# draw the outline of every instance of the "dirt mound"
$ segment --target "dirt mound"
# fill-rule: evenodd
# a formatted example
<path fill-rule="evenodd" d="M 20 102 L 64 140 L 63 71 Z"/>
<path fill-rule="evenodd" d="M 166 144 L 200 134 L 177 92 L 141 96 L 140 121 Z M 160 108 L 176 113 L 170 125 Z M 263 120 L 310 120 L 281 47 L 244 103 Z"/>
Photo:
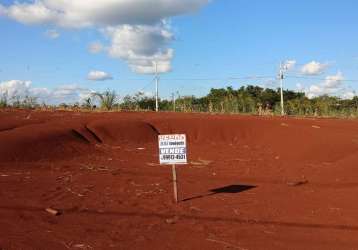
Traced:
<path fill-rule="evenodd" d="M 149 123 L 141 121 L 134 120 L 114 119 L 107 119 L 103 120 L 97 120 L 89 123 L 86 127 L 89 133 L 91 133 L 93 137 L 95 137 L 98 142 L 106 144 L 114 145 L 131 144 L 154 143 L 157 141 L 158 132 L 154 126 Z"/>
<path fill-rule="evenodd" d="M 269 153 L 280 159 L 292 162 L 336 162 L 358 152 L 358 129 L 355 123 L 345 123 L 343 128 L 334 122 L 325 120 L 295 119 L 264 118 L 249 116 L 225 116 L 191 115 L 181 114 L 173 115 L 165 114 L 136 116 L 118 113 L 92 115 L 90 119 L 80 116 L 69 116 L 67 120 L 62 117 L 54 116 L 47 122 L 35 124 L 25 124 L 32 121 L 17 120 L 7 120 L 0 128 L 0 154 L 3 161 L 10 160 L 23 160 L 62 159 L 68 157 L 75 157 L 95 150 L 94 144 L 105 144 L 125 147 L 131 145 L 156 144 L 158 134 L 177 133 L 183 133 L 187 134 L 189 145 L 204 145 L 208 148 L 219 146 L 223 148 L 235 145 L 248 146 L 253 149 Z"/>
<path fill-rule="evenodd" d="M 217 249 L 228 248 L 251 249 L 324 249 L 356 249 L 358 226 L 357 202 L 358 180 L 358 121 L 344 120 L 307 119 L 220 115 L 170 113 L 64 112 L 32 112 L 30 118 L 26 113 L 15 110 L 11 113 L 5 114 L 0 111 L 0 123 L 5 128 L 0 134 L 0 249 L 144 249 Z M 186 133 L 188 137 L 188 165 L 177 167 L 180 204 L 172 203 L 171 166 L 158 166 L 157 133 Z M 47 208 L 56 209 L 61 215 L 54 216 L 47 212 Z M 23 124 L 29 122 L 43 122 L 40 124 Z"/>
<path fill-rule="evenodd" d="M 9 118 L 11 119 L 5 119 L 1 121 L 0 126 L 0 132 L 1 132 L 5 131 L 10 130 L 24 126 L 25 126 L 33 124 L 39 124 L 43 122 L 39 121 L 23 120 L 21 120 L 13 119 Z"/>
<path fill-rule="evenodd" d="M 263 125 L 249 120 L 227 119 L 227 117 L 221 117 L 199 116 L 191 119 L 185 118 L 159 119 L 152 122 L 161 134 L 179 133 L 183 133 L 187 134 L 189 143 L 206 143 L 215 144 L 222 143 L 226 144 L 231 143 L 243 143 L 247 141 L 256 141 L 260 136 L 260 130 L 257 128 Z"/>
<path fill-rule="evenodd" d="M 25 161 L 58 160 L 72 158 L 95 151 L 94 144 L 123 145 L 135 145 L 156 142 L 158 133 L 154 127 L 150 124 L 145 122 L 134 120 L 112 119 L 97 119 L 85 125 L 85 121 L 72 122 L 56 121 L 39 124 L 26 124 L 14 121 L 9 122 L 1 127 L 0 136 L 0 153 L 2 162 L 13 161 Z"/>
<path fill-rule="evenodd" d="M 290 119 L 286 122 L 281 119 L 272 119 L 255 117 L 205 116 L 196 116 L 198 117 L 184 118 L 158 119 L 152 122 L 161 134 L 170 133 L 183 133 L 187 134 L 189 143 L 194 144 L 228 145 L 235 144 L 247 145 L 253 148 L 257 148 L 270 151 L 278 157 L 287 160 L 320 161 L 336 161 L 346 157 L 358 151 L 358 145 L 353 137 L 342 128 L 336 127 L 332 127 L 331 123 L 323 120 L 319 121 L 320 126 L 314 125 L 318 123 L 313 120 L 300 120 Z M 358 136 L 358 128 L 354 124 L 349 128 L 355 130 Z"/>
<path fill-rule="evenodd" d="M 36 161 L 52 159 L 53 160 L 57 160 L 74 157 L 88 151 L 90 149 L 87 142 L 76 133 L 72 128 L 66 127 L 62 124 L 54 123 L 46 123 L 44 124 L 35 124 L 18 127 L 15 127 L 11 129 L 0 132 L 0 149 L 1 161 L 5 162 L 8 161 Z"/>

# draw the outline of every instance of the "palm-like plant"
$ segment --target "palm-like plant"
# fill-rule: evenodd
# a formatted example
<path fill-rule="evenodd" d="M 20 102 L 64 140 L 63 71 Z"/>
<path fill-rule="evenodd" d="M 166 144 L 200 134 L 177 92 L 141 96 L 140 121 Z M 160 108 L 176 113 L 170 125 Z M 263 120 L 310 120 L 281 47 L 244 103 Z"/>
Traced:
<path fill-rule="evenodd" d="M 93 96 L 99 98 L 100 104 L 100 106 L 102 109 L 109 110 L 113 109 L 117 101 L 118 96 L 117 95 L 115 91 L 112 91 L 108 90 L 101 93 L 97 92 L 92 94 Z"/>

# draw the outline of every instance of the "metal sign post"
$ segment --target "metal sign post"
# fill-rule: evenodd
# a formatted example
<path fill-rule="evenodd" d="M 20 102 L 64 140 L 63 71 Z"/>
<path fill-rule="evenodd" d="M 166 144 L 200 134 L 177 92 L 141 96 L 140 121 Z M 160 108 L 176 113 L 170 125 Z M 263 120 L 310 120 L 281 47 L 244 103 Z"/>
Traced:
<path fill-rule="evenodd" d="M 177 184 L 176 165 L 181 164 L 187 164 L 186 135 L 184 134 L 172 134 L 170 135 L 159 135 L 158 139 L 159 145 L 159 160 L 161 165 L 172 165 L 173 185 L 174 195 L 174 199 L 177 204 L 178 202 L 178 188 Z"/>

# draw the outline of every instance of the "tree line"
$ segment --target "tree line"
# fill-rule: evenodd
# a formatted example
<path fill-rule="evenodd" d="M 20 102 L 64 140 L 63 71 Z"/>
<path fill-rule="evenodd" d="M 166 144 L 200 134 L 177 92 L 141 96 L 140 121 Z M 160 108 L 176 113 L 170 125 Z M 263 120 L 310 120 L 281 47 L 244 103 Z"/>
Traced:
<path fill-rule="evenodd" d="M 270 115 L 281 114 L 280 97 L 280 89 L 276 89 L 264 88 L 257 86 L 248 85 L 235 89 L 231 87 L 223 88 L 212 88 L 208 94 L 202 97 L 188 96 L 179 96 L 175 100 L 159 100 L 159 107 L 161 111 L 189 112 L 232 113 L 240 113 Z M 305 96 L 305 93 L 288 90 L 283 90 L 284 98 L 285 113 L 288 115 L 313 116 L 351 116 L 358 117 L 358 95 L 351 99 L 343 99 L 336 97 L 325 95 L 310 99 Z M 120 107 L 126 110 L 144 110 L 155 111 L 155 98 L 146 96 L 140 92 L 132 96 L 128 96 L 124 97 Z"/>
<path fill-rule="evenodd" d="M 202 97 L 188 96 L 176 96 L 175 100 L 159 99 L 159 110 L 164 111 L 187 112 L 231 113 L 241 113 L 267 115 L 281 114 L 280 99 L 280 89 L 263 88 L 258 86 L 247 85 L 236 89 L 231 87 L 223 88 L 212 88 L 208 94 Z M 145 95 L 142 91 L 132 95 L 127 95 L 121 98 L 115 91 L 108 90 L 101 93 L 94 93 L 81 103 L 69 104 L 63 103 L 54 107 L 44 104 L 38 104 L 35 97 L 15 98 L 10 103 L 7 98 L 0 97 L 0 107 L 31 108 L 47 107 L 64 109 L 107 110 L 148 111 L 155 111 L 155 97 Z M 284 97 L 285 111 L 286 115 L 315 116 L 333 116 L 358 117 L 358 95 L 351 99 L 344 99 L 337 97 L 325 95 L 309 99 L 303 93 L 290 90 L 283 90 Z"/>

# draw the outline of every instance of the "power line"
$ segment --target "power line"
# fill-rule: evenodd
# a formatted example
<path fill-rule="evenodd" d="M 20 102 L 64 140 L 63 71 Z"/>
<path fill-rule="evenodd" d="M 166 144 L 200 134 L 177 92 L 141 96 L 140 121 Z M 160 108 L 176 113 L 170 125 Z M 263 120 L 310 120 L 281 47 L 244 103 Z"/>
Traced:
<path fill-rule="evenodd" d="M 151 86 L 154 80 L 153 78 L 151 81 L 138 91 L 141 92 L 142 92 L 150 86 Z"/>
<path fill-rule="evenodd" d="M 221 81 L 240 80 L 244 80 L 265 79 L 273 79 L 274 81 L 275 77 L 273 76 L 246 76 L 242 77 L 236 77 L 216 78 L 166 78 L 162 78 L 162 81 L 166 82 L 175 81 Z M 137 91 L 142 92 L 146 89 L 151 86 L 154 81 L 158 78 L 160 77 L 156 76 L 154 78 L 149 81 L 146 85 Z M 129 81 L 148 81 L 148 79 L 135 78 L 131 78 L 129 79 L 118 79 L 116 80 Z M 205 88 L 209 86 L 207 86 L 202 86 L 199 88 Z M 156 91 L 155 89 L 155 97 L 156 95 L 157 89 Z M 184 88 L 184 85 L 180 87 Z"/>
<path fill-rule="evenodd" d="M 146 78 L 131 78 L 125 79 L 127 78 L 116 78 L 113 80 L 128 81 L 148 81 L 148 79 Z"/>
<path fill-rule="evenodd" d="M 286 77 L 291 78 L 304 79 L 315 80 L 324 81 L 329 80 L 333 80 L 333 81 L 336 79 L 325 78 L 311 77 L 307 76 L 295 75 L 286 75 Z M 335 81 L 346 82 L 358 82 L 358 80 L 348 79 L 339 79 Z"/>
<path fill-rule="evenodd" d="M 224 81 L 231 80 L 243 80 L 262 79 L 273 79 L 276 77 L 274 76 L 247 76 L 243 77 L 234 77 L 216 78 L 162 78 L 163 81 L 215 81 L 226 80 Z"/>

